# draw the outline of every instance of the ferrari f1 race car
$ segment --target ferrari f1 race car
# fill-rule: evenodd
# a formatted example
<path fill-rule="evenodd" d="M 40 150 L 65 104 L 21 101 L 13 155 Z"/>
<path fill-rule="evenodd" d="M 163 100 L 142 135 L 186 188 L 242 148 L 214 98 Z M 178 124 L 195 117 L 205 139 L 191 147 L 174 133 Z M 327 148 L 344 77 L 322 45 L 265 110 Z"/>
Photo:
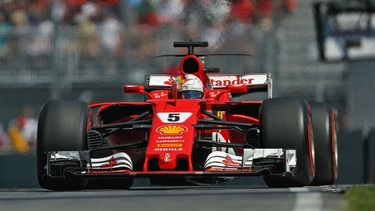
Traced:
<path fill-rule="evenodd" d="M 50 100 L 43 106 L 39 118 L 37 137 L 37 177 L 41 187 L 52 190 L 71 190 L 97 186 L 115 188 L 130 189 L 135 178 L 149 178 L 151 185 L 215 184 L 233 178 L 243 176 L 263 176 L 265 183 L 268 187 L 295 187 L 313 185 L 328 185 L 335 182 L 337 175 L 337 164 L 338 156 L 334 108 L 325 103 L 309 103 L 303 99 L 288 97 L 272 98 L 272 82 L 271 75 L 262 73 L 241 75 L 218 73 L 218 69 L 206 67 L 203 60 L 209 54 L 195 54 L 194 49 L 198 47 L 208 47 L 208 42 L 200 41 L 174 42 L 174 47 L 187 48 L 187 54 L 173 55 L 181 58 L 178 75 L 156 74 L 147 75 L 143 85 L 125 85 L 123 89 L 125 94 L 139 94 L 145 96 L 138 101 L 108 102 L 89 104 L 80 101 L 64 100 Z M 260 100 L 234 100 L 241 96 L 261 92 L 268 96 Z"/>

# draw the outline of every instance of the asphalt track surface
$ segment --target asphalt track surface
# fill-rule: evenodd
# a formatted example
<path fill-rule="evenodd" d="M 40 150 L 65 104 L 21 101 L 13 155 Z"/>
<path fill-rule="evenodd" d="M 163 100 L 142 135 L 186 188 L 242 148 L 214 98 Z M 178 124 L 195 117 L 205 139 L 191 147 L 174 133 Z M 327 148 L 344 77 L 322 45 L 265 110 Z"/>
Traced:
<path fill-rule="evenodd" d="M 35 210 L 42 211 L 47 210 L 51 211 L 68 210 L 88 211 L 111 210 L 130 210 L 139 211 L 143 210 L 152 211 L 186 211 L 184 210 L 208 211 L 212 210 L 216 211 L 263 210 L 292 211 L 301 210 L 305 211 L 322 210 L 345 210 L 345 205 L 344 194 L 345 187 L 341 186 L 332 186 L 289 188 L 271 189 L 264 186 L 228 186 L 170 187 L 147 186 L 143 187 L 133 187 L 129 190 L 94 189 L 79 191 L 73 191 L 55 192 L 42 189 L 0 189 L 0 210 L 9 210 L 13 211 L 24 210 L 30 211 Z"/>

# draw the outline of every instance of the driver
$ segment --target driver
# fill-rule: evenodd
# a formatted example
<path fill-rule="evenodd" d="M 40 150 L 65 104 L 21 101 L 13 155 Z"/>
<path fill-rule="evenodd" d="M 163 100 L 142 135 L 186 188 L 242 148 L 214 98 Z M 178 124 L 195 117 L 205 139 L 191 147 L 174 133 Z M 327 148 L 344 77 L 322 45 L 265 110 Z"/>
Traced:
<path fill-rule="evenodd" d="M 197 76 L 190 74 L 186 74 L 183 76 L 179 76 L 177 80 L 177 88 L 178 98 L 181 99 L 203 99 L 204 95 L 204 87 L 202 82 Z"/>

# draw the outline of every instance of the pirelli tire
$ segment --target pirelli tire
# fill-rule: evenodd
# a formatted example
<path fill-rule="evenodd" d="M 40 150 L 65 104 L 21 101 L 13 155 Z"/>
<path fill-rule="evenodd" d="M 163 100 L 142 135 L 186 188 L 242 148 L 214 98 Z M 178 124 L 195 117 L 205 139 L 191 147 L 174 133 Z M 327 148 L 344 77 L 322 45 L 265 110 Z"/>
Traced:
<path fill-rule="evenodd" d="M 321 103 L 315 102 L 310 104 L 312 118 L 312 122 L 314 134 L 315 154 L 316 173 L 314 179 L 311 184 L 316 186 L 321 185 L 330 185 L 334 183 L 337 178 L 338 164 L 338 151 L 337 142 L 336 125 L 335 114 L 334 110 L 330 105 L 326 103 Z"/>
<path fill-rule="evenodd" d="M 293 176 L 284 176 L 268 174 L 262 175 L 267 186 L 274 188 L 283 187 L 295 187 L 308 186 L 313 180 L 315 172 L 314 143 L 314 137 L 311 124 L 311 116 L 309 110 L 309 104 L 303 99 L 287 97 L 275 98 L 264 100 L 260 109 L 260 147 L 265 148 L 278 148 L 297 149 L 297 165 Z"/>
<path fill-rule="evenodd" d="M 39 184 L 43 188 L 53 190 L 73 190 L 82 189 L 86 187 L 88 180 L 84 179 L 69 178 L 63 177 L 59 178 L 55 178 L 48 176 L 46 171 L 47 159 L 47 152 L 52 151 L 78 151 L 87 150 L 87 130 L 89 122 L 90 109 L 86 103 L 78 101 L 60 100 L 51 100 L 44 105 L 40 113 L 38 125 L 36 154 L 37 158 L 37 176 Z"/>

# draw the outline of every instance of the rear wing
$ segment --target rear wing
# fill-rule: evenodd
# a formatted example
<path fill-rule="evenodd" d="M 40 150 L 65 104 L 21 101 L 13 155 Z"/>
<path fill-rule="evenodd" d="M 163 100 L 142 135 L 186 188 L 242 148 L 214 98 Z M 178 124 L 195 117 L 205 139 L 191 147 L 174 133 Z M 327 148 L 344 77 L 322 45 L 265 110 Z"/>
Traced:
<path fill-rule="evenodd" d="M 241 75 L 235 74 L 219 74 L 215 73 L 213 74 L 207 74 L 210 83 L 213 89 L 225 89 L 229 85 L 247 85 L 248 89 L 248 93 L 255 92 L 268 92 L 268 98 L 272 98 L 272 78 L 270 73 L 258 73 Z M 170 89 L 172 86 L 174 81 L 174 77 L 169 75 L 161 74 L 153 74 L 148 76 L 147 74 L 145 84 L 145 89 L 149 91 L 160 89 Z"/>

